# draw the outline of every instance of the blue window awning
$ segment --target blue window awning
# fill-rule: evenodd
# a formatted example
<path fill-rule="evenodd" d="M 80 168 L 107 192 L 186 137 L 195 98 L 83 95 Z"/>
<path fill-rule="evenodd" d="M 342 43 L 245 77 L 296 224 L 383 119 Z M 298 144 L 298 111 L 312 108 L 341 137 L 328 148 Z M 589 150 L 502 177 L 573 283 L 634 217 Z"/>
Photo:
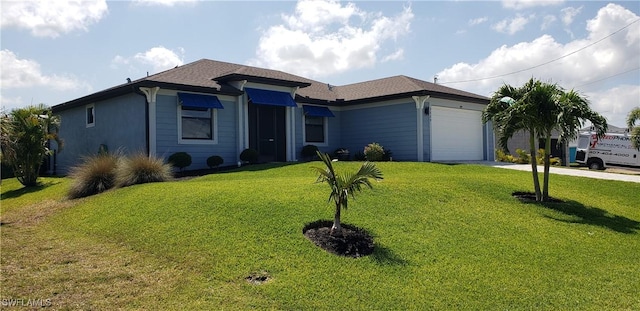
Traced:
<path fill-rule="evenodd" d="M 322 117 L 335 117 L 335 116 L 328 107 L 314 106 L 303 105 L 303 110 L 305 115 L 309 116 Z"/>
<path fill-rule="evenodd" d="M 251 100 L 252 104 L 268 105 L 290 107 L 297 107 L 297 106 L 290 93 L 285 92 L 268 90 L 249 88 L 244 88 L 245 91 Z"/>
<path fill-rule="evenodd" d="M 198 94 L 186 93 L 178 93 L 179 103 L 181 105 L 184 107 L 197 108 L 220 109 L 224 109 L 224 107 L 216 96 L 202 95 Z"/>

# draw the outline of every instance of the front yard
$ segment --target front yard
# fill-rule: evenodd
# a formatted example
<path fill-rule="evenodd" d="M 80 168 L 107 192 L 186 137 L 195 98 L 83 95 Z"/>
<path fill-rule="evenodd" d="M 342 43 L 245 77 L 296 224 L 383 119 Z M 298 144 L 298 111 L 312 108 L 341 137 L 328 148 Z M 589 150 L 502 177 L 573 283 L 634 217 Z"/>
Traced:
<path fill-rule="evenodd" d="M 530 173 L 479 166 L 387 162 L 378 164 L 386 178 L 358 196 L 342 214 L 342 221 L 365 229 L 375 237 L 376 249 L 372 255 L 356 259 L 329 254 L 306 239 L 301 232 L 305 224 L 334 216 L 327 185 L 314 183 L 316 176 L 311 168 L 321 162 L 284 165 L 261 165 L 180 181 L 132 186 L 77 200 L 64 199 L 70 181 L 65 178 L 43 178 L 43 187 L 27 192 L 13 179 L 3 180 L 1 208 L 1 303 L 42 299 L 56 309 L 273 309 L 296 310 L 323 309 L 376 310 L 439 309 L 552 309 L 603 310 L 640 309 L 640 234 L 640 184 L 551 175 L 550 195 L 567 203 L 542 205 L 522 203 L 510 195 L 515 191 L 532 191 Z M 360 163 L 337 162 L 338 170 L 356 170 Z"/>

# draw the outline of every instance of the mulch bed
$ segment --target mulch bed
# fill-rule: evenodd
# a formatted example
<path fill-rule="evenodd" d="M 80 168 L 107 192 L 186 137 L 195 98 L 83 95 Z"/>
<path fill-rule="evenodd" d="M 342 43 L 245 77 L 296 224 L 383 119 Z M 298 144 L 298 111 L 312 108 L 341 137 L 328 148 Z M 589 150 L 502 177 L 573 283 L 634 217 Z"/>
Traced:
<path fill-rule="evenodd" d="M 320 220 L 315 222 L 307 224 L 303 229 L 303 234 L 317 246 L 331 253 L 336 255 L 356 258 L 372 254 L 374 250 L 374 244 L 373 237 L 363 229 L 347 224 L 342 224 L 342 236 L 335 234 L 331 236 L 332 221 L 324 220 Z"/>

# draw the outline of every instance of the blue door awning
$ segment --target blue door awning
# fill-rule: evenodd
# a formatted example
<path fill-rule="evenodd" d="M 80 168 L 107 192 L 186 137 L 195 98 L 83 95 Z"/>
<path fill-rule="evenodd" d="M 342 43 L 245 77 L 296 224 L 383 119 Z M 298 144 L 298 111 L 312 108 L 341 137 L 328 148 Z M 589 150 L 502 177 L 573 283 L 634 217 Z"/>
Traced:
<path fill-rule="evenodd" d="M 178 93 L 179 103 L 184 107 L 197 108 L 220 109 L 224 109 L 224 107 L 216 96 L 212 96 L 196 94 L 186 93 Z"/>
<path fill-rule="evenodd" d="M 303 105 L 303 110 L 305 115 L 309 116 L 322 117 L 335 117 L 335 116 L 328 107 L 314 106 Z"/>
<path fill-rule="evenodd" d="M 278 91 L 266 90 L 260 89 L 246 88 L 244 89 L 251 100 L 252 104 L 268 105 L 290 107 L 297 107 L 297 106 L 290 93 Z"/>

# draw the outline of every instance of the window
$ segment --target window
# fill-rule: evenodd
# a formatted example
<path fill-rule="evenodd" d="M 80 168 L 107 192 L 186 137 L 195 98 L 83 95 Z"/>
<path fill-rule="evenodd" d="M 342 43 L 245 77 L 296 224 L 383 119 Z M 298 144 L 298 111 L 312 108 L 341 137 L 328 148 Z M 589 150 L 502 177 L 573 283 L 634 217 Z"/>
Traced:
<path fill-rule="evenodd" d="M 89 105 L 87 105 L 85 111 L 86 109 L 86 127 L 91 127 L 95 126 L 95 108 L 93 104 Z"/>
<path fill-rule="evenodd" d="M 326 143 L 325 136 L 325 122 L 326 118 L 317 116 L 305 116 L 305 143 Z"/>
<path fill-rule="evenodd" d="M 178 126 L 179 143 L 188 144 L 211 144 L 216 143 L 217 137 L 215 130 L 215 109 L 195 107 L 186 107 L 179 104 L 178 109 L 179 113 L 178 118 L 179 123 Z"/>
<path fill-rule="evenodd" d="M 182 139 L 198 139 L 211 140 L 213 136 L 212 119 L 211 110 L 204 108 L 182 107 Z"/>

